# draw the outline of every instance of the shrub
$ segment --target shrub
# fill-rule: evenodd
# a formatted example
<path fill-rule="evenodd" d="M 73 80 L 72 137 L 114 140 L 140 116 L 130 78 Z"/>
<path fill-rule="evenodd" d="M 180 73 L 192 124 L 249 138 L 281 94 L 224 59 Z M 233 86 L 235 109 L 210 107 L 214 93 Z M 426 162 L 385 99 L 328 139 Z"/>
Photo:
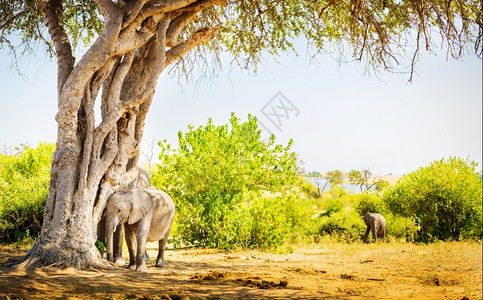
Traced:
<path fill-rule="evenodd" d="M 379 213 L 385 215 L 387 210 L 384 202 L 377 194 L 368 192 L 364 192 L 356 196 L 356 204 L 355 209 L 357 213 L 361 216 L 363 216 L 367 213 Z"/>
<path fill-rule="evenodd" d="M 476 169 L 476 162 L 454 157 L 448 159 L 435 160 L 429 166 L 420 168 L 412 173 L 406 175 L 399 180 L 394 188 L 390 189 L 385 195 L 384 199 L 391 211 L 398 216 L 409 217 L 413 218 L 421 228 L 421 234 L 444 240 L 451 238 L 457 241 L 460 237 L 469 238 L 473 237 L 482 239 L 482 182 Z"/>
<path fill-rule="evenodd" d="M 43 211 L 48 195 L 49 175 L 51 158 L 55 148 L 55 144 L 41 143 L 35 148 L 23 147 L 18 155 L 8 156 L 4 155 L 0 155 L 0 240 L 6 242 L 18 242 L 25 240 L 28 242 L 37 237 L 41 230 Z"/>
<path fill-rule="evenodd" d="M 287 194 L 282 196 L 272 197 L 260 197 L 255 193 L 247 193 L 243 198 L 228 214 L 225 219 L 226 221 L 217 233 L 222 236 L 217 240 L 221 241 L 218 247 L 227 248 L 241 247 L 246 248 L 271 249 L 277 248 L 287 242 L 293 242 L 301 239 L 310 233 L 309 225 L 311 220 L 310 217 L 313 213 L 312 209 L 306 205 L 305 200 L 294 194 Z"/>
<path fill-rule="evenodd" d="M 341 241 L 352 242 L 360 239 L 365 231 L 366 227 L 364 222 L 358 213 L 352 210 L 343 209 L 334 213 L 329 216 L 321 216 L 319 222 L 319 234 L 324 235 L 330 235 L 336 238 Z"/>
<path fill-rule="evenodd" d="M 418 228 L 415 223 L 413 218 L 409 218 L 400 216 L 396 216 L 391 213 L 384 214 L 386 221 L 387 227 L 386 234 L 388 237 L 392 237 L 398 240 L 404 240 L 408 242 L 414 241 L 417 233 L 418 232 Z"/>
<path fill-rule="evenodd" d="M 275 138 L 272 134 L 268 143 L 261 142 L 256 118 L 249 115 L 247 122 L 241 122 L 233 113 L 228 125 L 215 126 L 210 118 L 207 125 L 196 128 L 190 125 L 187 133 L 179 132 L 179 148 L 173 149 L 165 142 L 160 143 L 162 151 L 158 168 L 152 179 L 154 185 L 169 192 L 175 200 L 177 205 L 176 224 L 174 232 L 178 243 L 215 247 L 228 248 L 240 246 L 265 248 L 279 245 L 284 240 L 290 216 L 281 204 L 291 207 L 291 201 L 298 204 L 299 200 L 289 196 L 280 198 L 261 197 L 264 191 L 277 192 L 285 190 L 289 191 L 294 185 L 296 178 L 295 154 L 290 151 L 292 141 L 285 147 L 275 144 Z"/>
<path fill-rule="evenodd" d="M 329 198 L 325 206 L 325 211 L 326 211 L 324 215 L 329 216 L 334 213 L 336 213 L 342 211 L 344 208 L 344 203 L 342 202 L 340 198 Z"/>
<path fill-rule="evenodd" d="M 299 176 L 296 182 L 296 185 L 300 190 L 302 192 L 309 198 L 314 198 L 316 199 L 321 197 L 321 196 L 318 191 L 317 187 L 313 186 L 315 185 L 313 184 L 303 177 Z"/>

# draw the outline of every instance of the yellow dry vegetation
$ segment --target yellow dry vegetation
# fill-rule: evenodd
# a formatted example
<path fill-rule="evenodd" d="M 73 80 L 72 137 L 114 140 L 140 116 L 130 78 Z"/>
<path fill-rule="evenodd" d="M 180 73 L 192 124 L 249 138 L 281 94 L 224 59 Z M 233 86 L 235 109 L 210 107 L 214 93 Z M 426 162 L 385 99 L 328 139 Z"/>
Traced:
<path fill-rule="evenodd" d="M 482 299 L 482 246 L 480 241 L 454 242 L 440 242 L 424 245 L 406 243 L 346 244 L 325 240 L 318 244 L 293 246 L 293 253 L 278 254 L 256 251 L 241 251 L 227 252 L 209 249 L 182 249 L 166 251 L 166 269 L 154 268 L 154 261 L 157 251 L 151 246 L 148 250 L 152 260 L 148 262 L 148 273 L 138 273 L 123 269 L 112 271 L 76 271 L 72 269 L 60 270 L 47 268 L 31 271 L 13 271 L 2 267 L 8 262 L 21 258 L 26 252 L 26 247 L 0 246 L 0 297 L 35 299 L 43 299 L 47 295 L 52 298 L 77 299 L 256 299 L 264 298 L 271 299 L 364 299 L 368 298 L 383 299 Z"/>

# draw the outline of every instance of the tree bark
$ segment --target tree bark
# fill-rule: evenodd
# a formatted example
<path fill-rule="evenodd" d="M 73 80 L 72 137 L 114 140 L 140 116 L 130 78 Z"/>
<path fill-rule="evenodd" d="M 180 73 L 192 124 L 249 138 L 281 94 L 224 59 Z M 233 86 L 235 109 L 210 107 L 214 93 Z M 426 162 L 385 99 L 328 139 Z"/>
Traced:
<path fill-rule="evenodd" d="M 118 187 L 137 179 L 137 165 L 147 112 L 152 102 L 158 78 L 167 65 L 180 58 L 190 50 L 212 39 L 219 29 L 220 25 L 209 28 L 201 28 L 184 41 L 177 42 L 183 29 L 197 13 L 212 6 L 226 3 L 219 0 L 173 0 L 160 2 L 144 0 L 113 3 L 109 0 L 95 0 L 105 21 L 103 31 L 79 61 L 74 66 L 74 56 L 62 20 L 62 0 L 43 0 L 39 6 L 56 49 L 58 68 L 58 113 L 56 117 L 58 124 L 57 147 L 52 159 L 51 179 L 48 199 L 44 212 L 44 221 L 41 234 L 25 257 L 17 266 L 33 268 L 51 265 L 70 266 L 81 269 L 98 268 L 109 268 L 113 266 L 102 259 L 95 246 L 96 228 L 109 197 Z M 101 101 L 101 122 L 95 127 L 94 105 L 97 98 Z"/>

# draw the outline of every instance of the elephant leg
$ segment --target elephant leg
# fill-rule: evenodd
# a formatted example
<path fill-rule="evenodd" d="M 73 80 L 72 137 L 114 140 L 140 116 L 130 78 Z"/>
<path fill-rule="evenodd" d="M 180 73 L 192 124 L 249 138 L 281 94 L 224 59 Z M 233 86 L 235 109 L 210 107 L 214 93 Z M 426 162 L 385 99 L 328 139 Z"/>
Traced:
<path fill-rule="evenodd" d="M 129 253 L 129 263 L 128 268 L 133 269 L 136 267 L 136 248 L 137 250 L 136 232 L 135 227 L 126 223 L 125 224 L 125 236 L 128 249 Z"/>
<path fill-rule="evenodd" d="M 157 261 L 156 262 L 156 267 L 165 267 L 164 260 L 164 254 L 165 248 L 167 241 L 167 237 L 165 237 L 165 238 L 159 241 Z"/>
<path fill-rule="evenodd" d="M 122 265 L 126 262 L 122 259 L 122 248 L 123 238 L 124 228 L 123 224 L 119 224 L 116 228 L 116 229 L 114 233 L 114 243 L 113 248 L 114 258 L 114 262 L 118 265 Z"/>
<path fill-rule="evenodd" d="M 371 228 L 372 227 L 368 226 L 367 227 L 365 234 L 363 238 L 363 242 L 366 243 L 367 241 L 368 236 L 371 230 Z"/>
<path fill-rule="evenodd" d="M 372 229 L 373 241 L 376 242 L 377 242 L 377 231 L 376 226 L 373 226 Z"/>
<path fill-rule="evenodd" d="M 155 266 L 158 267 L 165 267 L 164 261 L 164 257 L 165 247 L 167 243 L 169 234 L 171 229 L 172 224 L 170 224 L 165 236 L 163 239 L 159 241 L 158 250 L 158 254 L 157 261 Z"/>
<path fill-rule="evenodd" d="M 136 271 L 147 272 L 147 268 L 145 262 L 147 236 L 148 234 L 150 224 L 150 220 L 146 219 L 142 219 L 138 224 L 138 226 L 136 234 L 137 248 L 136 263 Z"/>

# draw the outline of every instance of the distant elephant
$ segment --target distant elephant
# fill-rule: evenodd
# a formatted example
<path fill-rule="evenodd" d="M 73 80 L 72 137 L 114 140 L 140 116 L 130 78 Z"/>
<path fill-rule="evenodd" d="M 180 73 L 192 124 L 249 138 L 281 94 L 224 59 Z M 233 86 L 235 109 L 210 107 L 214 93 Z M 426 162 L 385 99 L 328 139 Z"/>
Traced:
<path fill-rule="evenodd" d="M 377 241 L 377 236 L 382 236 L 384 242 L 385 242 L 386 226 L 386 221 L 384 217 L 380 214 L 376 213 L 366 213 L 364 217 L 364 221 L 367 226 L 367 229 L 363 238 L 364 243 L 366 242 L 370 231 L 372 231 L 373 239 L 375 241 Z"/>
<path fill-rule="evenodd" d="M 122 248 L 123 242 L 124 228 L 121 223 L 116 229 L 114 233 L 113 250 L 113 262 L 114 262 L 122 266 L 125 262 L 122 258 Z M 147 188 L 151 186 L 150 178 L 148 172 L 141 167 L 138 167 L 138 171 L 139 173 L 136 179 L 128 185 L 119 189 L 136 187 L 143 188 Z M 104 242 L 106 242 L 105 235 L 105 215 L 97 225 L 97 240 Z M 146 260 L 149 260 L 149 257 L 146 252 Z"/>
<path fill-rule="evenodd" d="M 109 198 L 106 208 L 106 237 L 107 259 L 112 262 L 114 258 L 113 251 L 114 230 L 121 224 L 125 225 L 126 240 L 129 252 L 130 262 L 128 267 L 143 272 L 147 271 L 145 263 L 145 246 L 146 242 L 159 241 L 159 250 L 155 267 L 164 267 L 164 251 L 173 220 L 175 211 L 175 206 L 173 201 L 169 195 L 164 192 L 152 187 L 150 188 L 132 188 L 118 191 Z"/>

